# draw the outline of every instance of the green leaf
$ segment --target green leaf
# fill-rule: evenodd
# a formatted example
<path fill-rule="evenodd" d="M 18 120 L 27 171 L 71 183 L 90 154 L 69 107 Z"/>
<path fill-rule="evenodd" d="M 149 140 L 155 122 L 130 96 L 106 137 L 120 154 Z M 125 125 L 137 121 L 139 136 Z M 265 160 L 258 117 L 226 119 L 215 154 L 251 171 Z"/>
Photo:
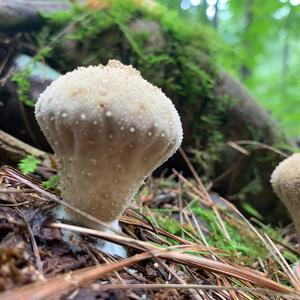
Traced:
<path fill-rule="evenodd" d="M 243 203 L 243 205 L 242 206 L 245 211 L 249 214 L 255 217 L 260 220 L 263 220 L 264 219 L 262 215 L 251 205 L 248 203 Z"/>
<path fill-rule="evenodd" d="M 24 175 L 30 174 L 35 172 L 39 163 L 41 162 L 39 159 L 32 155 L 29 155 L 24 158 L 18 163 L 18 167 Z"/>
<path fill-rule="evenodd" d="M 34 101 L 30 97 L 31 84 L 30 81 L 30 75 L 31 71 L 28 67 L 20 71 L 15 72 L 15 73 L 11 78 L 12 82 L 16 83 L 17 87 L 17 91 L 19 98 L 20 101 L 26 105 L 33 108 L 35 106 Z"/>
<path fill-rule="evenodd" d="M 48 180 L 43 182 L 42 184 L 43 188 L 48 189 L 46 190 L 52 189 L 56 189 L 59 183 L 60 179 L 59 175 L 55 175 Z"/>

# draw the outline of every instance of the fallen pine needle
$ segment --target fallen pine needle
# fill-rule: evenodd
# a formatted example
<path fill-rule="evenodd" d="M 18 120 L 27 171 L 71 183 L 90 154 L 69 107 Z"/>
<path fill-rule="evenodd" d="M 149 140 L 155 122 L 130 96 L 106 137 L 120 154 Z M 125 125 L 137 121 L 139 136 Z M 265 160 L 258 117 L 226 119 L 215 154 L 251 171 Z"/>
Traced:
<path fill-rule="evenodd" d="M 240 291 L 254 293 L 263 293 L 281 296 L 287 294 L 284 293 L 273 291 L 263 288 L 248 288 L 244 287 L 224 286 L 209 285 L 191 284 L 96 284 L 95 289 L 104 290 L 113 290 L 117 289 L 119 290 L 126 289 L 124 290 L 133 289 L 142 289 L 146 290 L 153 289 L 162 289 L 166 288 L 183 289 L 194 289 L 211 290 L 215 290 Z M 288 295 L 293 297 L 293 299 L 300 299 L 300 296 L 296 295 Z"/>
<path fill-rule="evenodd" d="M 89 284 L 106 274 L 131 265 L 151 257 L 151 254 L 147 253 L 142 253 L 113 263 L 103 264 L 99 266 L 91 267 L 82 269 L 62 275 L 47 279 L 44 281 L 40 281 L 7 291 L 0 294 L 0 300 L 44 300 L 57 299 L 61 296 L 67 294 L 81 286 Z"/>
<path fill-rule="evenodd" d="M 194 255 L 166 249 L 162 249 L 153 245 L 152 244 L 128 238 L 111 233 L 107 233 L 100 231 L 80 227 L 72 225 L 64 224 L 52 223 L 50 227 L 65 229 L 93 235 L 109 241 L 123 245 L 126 245 L 139 250 L 149 251 L 156 256 L 162 258 L 178 263 L 180 263 L 194 267 L 204 269 L 209 271 L 232 276 L 239 279 L 248 281 L 268 289 L 284 293 L 295 294 L 295 290 L 272 280 L 266 277 L 264 273 L 237 265 L 233 265 Z"/>

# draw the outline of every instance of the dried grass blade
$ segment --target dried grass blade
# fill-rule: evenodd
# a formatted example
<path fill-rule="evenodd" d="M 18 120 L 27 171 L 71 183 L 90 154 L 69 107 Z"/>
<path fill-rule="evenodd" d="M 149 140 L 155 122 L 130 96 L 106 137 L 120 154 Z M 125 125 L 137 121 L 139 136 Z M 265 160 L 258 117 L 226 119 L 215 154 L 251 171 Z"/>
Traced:
<path fill-rule="evenodd" d="M 128 284 L 124 285 L 118 284 L 106 284 L 99 286 L 99 289 L 104 290 L 123 289 L 127 290 L 128 289 L 145 289 L 143 290 L 156 289 L 170 288 L 179 289 L 191 289 L 212 290 L 219 291 L 223 290 L 228 291 L 238 291 L 249 292 L 254 294 L 263 293 L 270 295 L 275 295 L 282 296 L 287 294 L 283 292 L 272 291 L 262 288 L 249 288 L 228 286 L 214 285 L 187 284 Z M 299 300 L 300 298 L 298 295 L 289 295 L 289 299 L 295 299 Z"/>
<path fill-rule="evenodd" d="M 67 229 L 95 235 L 109 241 L 114 242 L 138 249 L 149 250 L 157 256 L 163 258 L 173 261 L 173 262 L 180 263 L 218 273 L 230 276 L 253 283 L 271 290 L 287 293 L 297 293 L 291 288 L 287 287 L 268 278 L 263 273 L 240 266 L 236 266 L 213 260 L 189 254 L 166 250 L 162 250 L 155 246 L 148 243 L 139 241 L 132 239 L 119 236 L 111 233 L 109 234 L 100 231 L 63 224 L 52 224 L 52 227 Z"/>
<path fill-rule="evenodd" d="M 83 211 L 64 201 L 57 196 L 45 190 L 40 187 L 38 182 L 34 183 L 34 179 L 31 181 L 28 176 L 25 176 L 19 172 L 11 168 L 6 166 L 4 169 L 9 175 L 16 179 L 20 182 L 32 188 L 36 191 L 40 193 L 49 199 L 73 211 L 102 226 L 120 235 L 126 236 L 120 231 L 115 229 L 91 215 Z"/>
<path fill-rule="evenodd" d="M 227 264 L 213 260 L 192 255 L 173 251 L 165 251 L 159 253 L 159 256 L 179 263 L 185 264 L 196 267 L 203 268 L 209 271 L 223 274 L 244 280 L 258 285 L 268 289 L 280 292 L 287 293 L 296 293 L 292 288 L 287 287 L 268 278 L 262 273 L 248 269 Z"/>
<path fill-rule="evenodd" d="M 277 154 L 281 155 L 283 157 L 287 158 L 289 156 L 288 154 L 283 152 L 283 151 L 277 149 L 267 144 L 251 140 L 239 140 L 237 141 L 233 141 L 230 143 L 234 143 L 238 145 L 251 145 L 256 146 L 257 149 L 264 149 L 272 151 Z"/>
<path fill-rule="evenodd" d="M 281 253 L 273 242 L 266 233 L 264 234 L 267 240 L 270 244 L 270 245 L 275 252 L 275 256 L 276 254 L 278 256 L 278 260 L 282 268 L 286 273 L 295 289 L 299 292 L 300 292 L 300 282 L 297 277 L 294 273 Z"/>
<path fill-rule="evenodd" d="M 141 227 L 148 230 L 153 230 L 153 226 L 151 226 L 147 223 L 144 221 L 139 220 L 137 219 L 133 219 L 126 216 L 122 216 L 120 219 L 120 221 L 127 224 L 134 225 Z M 154 226 L 155 230 L 155 232 L 164 236 L 165 237 L 173 239 L 173 240 L 186 245 L 192 244 L 191 242 L 184 239 L 173 234 L 172 234 L 165 230 Z"/>

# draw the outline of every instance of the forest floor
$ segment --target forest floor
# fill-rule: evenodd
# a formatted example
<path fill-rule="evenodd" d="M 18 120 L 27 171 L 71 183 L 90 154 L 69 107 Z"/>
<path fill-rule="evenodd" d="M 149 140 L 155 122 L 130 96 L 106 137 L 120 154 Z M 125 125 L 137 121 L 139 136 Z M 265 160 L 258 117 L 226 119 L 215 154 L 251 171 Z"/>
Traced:
<path fill-rule="evenodd" d="M 156 299 L 160 300 L 193 299 L 235 299 L 300 299 L 300 268 L 292 270 L 300 255 L 293 226 L 279 229 L 264 224 L 255 210 L 251 219 L 246 218 L 234 205 L 218 195 L 210 192 L 201 180 L 187 159 L 187 163 L 194 178 L 187 178 L 173 169 L 171 176 L 148 179 L 120 220 L 122 231 L 107 232 L 85 228 L 55 218 L 56 206 L 72 207 L 63 201 L 54 180 L 46 181 L 57 172 L 45 166 L 34 168 L 29 176 L 10 166 L 0 166 L 0 300 L 41 300 L 58 299 L 75 300 L 110 299 Z M 14 70 L 8 63 L 14 52 L 31 54 L 33 63 L 45 60 L 72 28 L 72 38 L 66 41 L 74 41 L 76 25 L 79 43 L 86 29 L 85 45 L 91 34 L 90 42 L 94 49 L 95 33 L 99 34 L 108 26 L 117 26 L 124 31 L 122 54 L 128 51 L 128 41 L 134 41 L 120 19 L 112 20 L 110 14 L 104 14 L 99 17 L 89 13 L 68 22 L 69 13 L 56 15 L 60 28 L 54 36 L 49 26 L 36 37 L 26 32 L 12 37 L 3 34 L 1 44 L 5 51 L 0 68 L 2 75 L 2 86 L 6 83 Z M 157 56 L 157 66 L 161 69 L 160 59 L 169 59 L 176 67 L 173 74 L 177 74 L 177 61 L 172 58 L 183 53 L 196 53 L 197 59 L 199 51 L 191 51 L 189 41 L 199 35 L 181 34 L 181 28 L 187 28 L 186 23 L 177 23 L 168 18 L 165 31 L 187 40 L 177 44 L 170 38 L 171 57 L 161 54 Z M 193 78 L 186 91 L 188 96 L 191 86 L 196 90 L 193 101 L 205 91 L 211 92 L 212 79 L 201 67 L 195 69 L 196 64 L 192 59 L 181 65 L 187 66 L 176 81 L 188 82 L 186 78 Z M 18 90 L 13 90 L 25 105 L 32 107 L 28 70 L 25 68 L 14 74 L 14 81 L 18 86 Z M 126 247 L 127 258 L 111 255 L 99 247 L 99 241 L 106 241 Z M 0 139 L 3 151 L 9 149 L 11 156 L 23 156 L 27 149 L 18 153 L 19 142 L 9 139 L 8 143 Z M 76 52 L 68 50 L 64 61 L 59 57 L 55 63 L 69 66 L 67 60 L 72 52 L 80 64 L 84 61 Z M 85 56 L 85 60 L 94 59 L 109 51 L 100 48 L 99 53 Z M 134 42 L 131 51 L 144 52 L 139 50 L 139 43 Z M 174 94 L 178 92 L 178 86 L 174 84 Z M 203 87 L 199 82 L 203 75 L 204 80 Z M 99 27 L 99 20 L 103 21 L 103 28 Z M 247 111 L 246 115 L 248 124 L 250 118 Z M 223 106 L 218 107 L 223 115 Z M 122 36 L 116 30 L 118 39 Z M 186 58 L 179 56 L 184 63 Z M 9 121 L 13 119 L 8 113 Z"/>
<path fill-rule="evenodd" d="M 194 179 L 187 179 L 175 171 L 167 178 L 150 178 L 136 196 L 132 205 L 121 218 L 122 232 L 109 233 L 76 226 L 54 219 L 54 212 L 56 205 L 66 205 L 55 189 L 47 190 L 40 180 L 48 170 L 39 167 L 32 176 L 27 176 L 8 166 L 3 166 L 0 171 L 0 291 L 0 299 L 73 299 L 261 299 L 300 299 L 300 282 L 290 266 L 298 260 L 300 250 L 296 248 L 295 232 L 291 226 L 280 230 L 264 225 L 256 219 L 248 220 L 229 202 L 215 194 L 209 193 L 196 173 Z M 113 256 L 99 249 L 95 241 L 100 239 L 126 246 L 128 258 Z M 71 233 L 68 241 L 64 236 L 67 232 Z"/>

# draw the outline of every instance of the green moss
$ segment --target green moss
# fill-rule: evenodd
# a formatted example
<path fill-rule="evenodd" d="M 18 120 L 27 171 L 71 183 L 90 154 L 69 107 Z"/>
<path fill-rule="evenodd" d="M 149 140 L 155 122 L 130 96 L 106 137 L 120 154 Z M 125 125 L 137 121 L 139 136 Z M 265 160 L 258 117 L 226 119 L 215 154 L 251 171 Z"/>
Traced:
<path fill-rule="evenodd" d="M 225 220 L 224 223 L 229 234 L 231 238 L 231 240 L 226 239 L 223 234 L 220 230 L 215 213 L 211 210 L 201 207 L 198 203 L 194 202 L 191 207 L 194 213 L 209 226 L 209 236 L 207 239 L 210 245 L 224 250 L 230 253 L 233 257 L 237 258 L 242 262 L 250 266 L 258 257 L 262 257 L 266 256 L 268 252 L 263 245 L 248 232 L 245 228 L 245 226 L 241 226 L 241 224 L 232 224 Z"/>
<path fill-rule="evenodd" d="M 161 228 L 171 233 L 172 234 L 179 236 L 181 236 L 182 232 L 181 228 L 176 220 L 170 217 L 169 217 L 158 215 L 158 216 L 157 220 L 156 220 L 160 227 Z"/>
<path fill-rule="evenodd" d="M 116 58 L 127 64 L 131 64 L 139 69 L 145 79 L 162 88 L 173 101 L 184 121 L 185 145 L 192 145 L 193 149 L 189 149 L 193 163 L 199 173 L 205 174 L 204 179 L 210 180 L 218 173 L 213 167 L 221 160 L 220 154 L 226 142 L 223 134 L 224 128 L 231 121 L 230 108 L 237 104 L 237 100 L 225 95 L 216 96 L 214 88 L 219 78 L 215 68 L 216 52 L 223 46 L 218 36 L 210 29 L 202 25 L 182 19 L 174 12 L 167 10 L 162 6 L 158 6 L 154 9 L 148 9 L 144 7 L 138 7 L 130 0 L 119 0 L 110 5 L 110 9 L 98 10 L 88 10 L 75 5 L 72 10 L 52 16 L 47 16 L 48 23 L 38 35 L 37 40 L 41 48 L 51 45 L 52 49 L 48 53 L 46 58 L 49 64 L 63 73 L 77 67 L 79 63 L 84 65 L 106 63 L 108 59 Z M 131 25 L 137 20 L 155 23 L 159 28 L 158 32 L 138 29 Z M 261 134 L 249 127 L 249 135 L 255 140 L 261 140 Z M 161 43 L 152 42 L 153 37 L 158 39 Z M 245 185 L 251 180 L 247 177 Z M 255 191 L 262 185 L 257 184 Z M 246 192 L 251 189 L 246 187 Z"/>
<path fill-rule="evenodd" d="M 16 83 L 18 96 L 20 101 L 27 106 L 34 108 L 35 104 L 35 101 L 30 97 L 31 87 L 30 76 L 31 78 L 32 72 L 34 75 L 34 72 L 35 62 L 44 61 L 45 58 L 51 55 L 51 48 L 46 46 L 45 47 L 41 47 L 33 58 L 28 60 L 28 61 L 22 69 L 16 71 L 11 77 L 11 81 L 15 83 Z"/>
<path fill-rule="evenodd" d="M 289 251 L 284 251 L 283 254 L 284 258 L 290 263 L 292 264 L 297 262 L 299 258 L 298 257 L 298 256 L 294 254 Z"/>
<path fill-rule="evenodd" d="M 108 10 L 99 10 L 89 11 L 74 5 L 72 12 L 60 13 L 53 16 L 48 16 L 49 25 L 40 33 L 44 41 L 44 44 L 51 43 L 52 36 L 67 24 L 73 24 L 72 29 L 65 34 L 63 38 L 64 42 L 77 40 L 78 54 L 74 60 L 63 51 L 59 43 L 54 45 L 53 58 L 49 58 L 50 63 L 53 62 L 55 67 L 64 72 L 78 66 L 78 55 L 83 64 L 91 64 L 106 63 L 107 59 L 115 58 L 137 67 L 144 77 L 156 85 L 163 87 L 165 92 L 175 103 L 184 119 L 191 111 L 200 117 L 190 129 L 194 139 L 200 139 L 195 144 L 201 145 L 209 154 L 206 158 L 211 160 L 205 165 L 211 165 L 211 161 L 218 159 L 216 154 L 223 141 L 221 131 L 224 121 L 226 110 L 221 108 L 229 101 L 222 99 L 214 99 L 213 92 L 215 74 L 213 54 L 218 48 L 218 36 L 211 30 L 198 24 L 181 19 L 176 12 L 168 11 L 163 6 L 159 6 L 154 9 L 148 9 L 144 7 L 136 7 L 132 0 L 123 0 L 114 2 Z M 155 33 L 134 30 L 131 25 L 137 19 L 154 22 L 160 26 L 160 33 L 163 40 L 163 45 L 150 45 L 149 37 Z M 48 32 L 49 36 L 48 42 L 44 39 Z"/>
<path fill-rule="evenodd" d="M 12 76 L 11 78 L 12 82 L 16 83 L 17 85 L 17 91 L 19 98 L 20 101 L 24 104 L 30 107 L 34 107 L 34 101 L 30 98 L 31 84 L 29 79 L 30 77 L 30 69 L 28 68 L 24 68 L 23 70 L 15 72 Z"/>
<path fill-rule="evenodd" d="M 258 259 L 266 259 L 269 255 L 269 251 L 261 241 L 245 223 L 235 217 L 231 216 L 227 211 L 219 210 L 231 240 L 225 238 L 218 224 L 217 216 L 215 214 L 210 208 L 203 207 L 198 201 L 192 201 L 189 206 L 191 210 L 195 215 L 206 237 L 207 242 L 211 246 L 224 250 L 226 252 L 220 255 L 230 256 L 234 261 L 247 266 L 252 266 L 256 263 Z M 182 237 L 189 241 L 201 240 L 201 237 L 195 235 L 194 231 L 190 224 L 182 223 L 177 220 L 179 216 L 178 209 L 151 209 L 152 213 L 147 216 L 148 209 L 144 211 L 145 216 L 152 222 L 167 231 L 174 235 Z M 280 231 L 268 226 L 264 225 L 261 230 L 261 234 L 265 233 L 277 240 L 282 241 L 282 236 Z M 284 251 L 283 256 L 291 263 L 297 262 L 297 258 L 291 251 Z M 177 242 L 169 238 L 167 240 L 174 245 L 178 244 Z M 198 252 L 192 251 L 193 255 Z M 206 253 L 198 253 L 202 254 Z"/>

